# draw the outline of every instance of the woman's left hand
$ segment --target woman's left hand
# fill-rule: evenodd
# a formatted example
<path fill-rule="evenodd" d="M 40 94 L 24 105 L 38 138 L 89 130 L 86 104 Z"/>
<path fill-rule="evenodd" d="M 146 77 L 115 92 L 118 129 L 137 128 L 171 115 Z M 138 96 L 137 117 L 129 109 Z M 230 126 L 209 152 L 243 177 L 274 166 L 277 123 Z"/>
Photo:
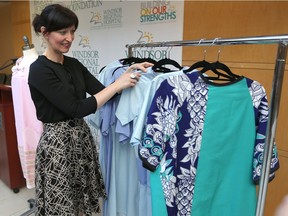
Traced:
<path fill-rule="evenodd" d="M 154 66 L 153 65 L 153 64 L 148 62 L 144 62 L 142 63 L 137 63 L 130 66 L 115 82 L 116 82 L 120 90 L 124 90 L 123 89 L 135 86 L 139 80 L 141 76 L 141 72 L 136 72 L 140 70 L 143 72 L 146 72 L 148 67 Z"/>
<path fill-rule="evenodd" d="M 116 92 L 119 93 L 124 89 L 135 86 L 141 76 L 141 72 L 136 72 L 136 70 L 141 70 L 142 72 L 146 72 L 148 67 L 154 66 L 152 65 L 154 64 L 147 62 L 142 62 L 144 63 L 139 63 L 131 65 L 117 80 L 101 91 L 94 95 L 95 98 L 97 102 L 97 109 L 98 109 L 104 105 Z"/>

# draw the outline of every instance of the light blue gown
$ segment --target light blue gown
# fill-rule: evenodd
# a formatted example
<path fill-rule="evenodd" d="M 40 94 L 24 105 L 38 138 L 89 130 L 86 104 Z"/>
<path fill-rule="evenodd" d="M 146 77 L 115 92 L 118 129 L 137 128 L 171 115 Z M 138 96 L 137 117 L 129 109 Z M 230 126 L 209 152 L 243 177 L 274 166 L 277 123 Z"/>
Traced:
<path fill-rule="evenodd" d="M 103 170 L 108 198 L 104 203 L 104 208 L 103 215 L 109 216 L 113 215 L 134 216 L 147 216 L 151 215 L 151 203 L 150 188 L 142 182 L 140 177 L 142 166 L 139 166 L 139 159 L 137 156 L 137 149 L 130 145 L 130 140 L 136 120 L 142 106 L 147 86 L 156 75 L 150 68 L 147 72 L 143 74 L 135 87 L 123 90 L 121 94 L 107 103 L 97 112 L 96 123 L 100 128 L 101 134 L 100 150 L 101 166 Z M 117 67 L 109 67 L 101 72 L 100 79 L 104 85 L 110 84 L 128 68 L 124 67 L 116 69 Z"/>

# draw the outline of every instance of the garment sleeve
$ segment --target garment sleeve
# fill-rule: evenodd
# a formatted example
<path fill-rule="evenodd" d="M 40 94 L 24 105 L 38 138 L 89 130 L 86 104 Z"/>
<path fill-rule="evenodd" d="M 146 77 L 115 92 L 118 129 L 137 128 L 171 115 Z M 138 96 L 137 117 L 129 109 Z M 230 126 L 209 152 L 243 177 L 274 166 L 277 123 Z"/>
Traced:
<path fill-rule="evenodd" d="M 160 163 L 160 162 L 164 156 L 166 149 L 165 147 L 168 141 L 165 132 L 169 126 L 165 120 L 165 102 L 167 102 L 167 97 L 166 93 L 170 90 L 165 88 L 168 87 L 167 82 L 163 82 L 155 93 L 155 94 L 151 102 L 151 105 L 147 114 L 146 122 L 145 124 L 143 137 L 141 141 L 141 145 L 139 145 L 138 150 L 139 157 L 142 161 L 143 167 L 153 172 L 154 172 Z"/>
<path fill-rule="evenodd" d="M 250 91 L 253 101 L 255 115 L 256 131 L 256 135 L 254 151 L 253 164 L 253 180 L 255 184 L 259 184 L 260 177 L 263 164 L 264 152 L 265 145 L 266 139 L 266 132 L 269 114 L 269 110 L 267 98 L 264 87 L 257 82 L 253 81 L 255 82 L 251 83 Z M 270 170 L 269 181 L 273 180 L 275 176 L 275 172 L 279 167 L 279 162 L 276 145 L 274 142 L 273 149 L 270 166 Z"/>
<path fill-rule="evenodd" d="M 97 106 L 96 99 L 92 96 L 82 99 L 78 99 L 76 95 L 71 92 L 63 80 L 51 67 L 35 64 L 31 65 L 30 69 L 28 82 L 31 89 L 31 91 L 37 91 L 36 97 L 38 96 L 43 98 L 44 96 L 45 100 L 40 103 L 48 103 L 53 104 L 56 108 L 60 110 L 68 116 L 77 118 L 81 118 L 89 114 L 96 112 Z M 88 91 L 92 94 L 100 90 L 96 88 L 92 89 L 92 85 L 97 85 L 98 83 L 94 77 L 93 81 L 89 81 L 87 87 Z M 86 73 L 84 79 L 87 80 L 90 78 L 88 73 Z"/>
<path fill-rule="evenodd" d="M 86 92 L 90 94 L 91 95 L 93 95 L 99 92 L 105 88 L 105 86 L 89 72 L 87 68 L 83 66 L 82 69 L 82 71 L 85 83 L 86 88 Z"/>

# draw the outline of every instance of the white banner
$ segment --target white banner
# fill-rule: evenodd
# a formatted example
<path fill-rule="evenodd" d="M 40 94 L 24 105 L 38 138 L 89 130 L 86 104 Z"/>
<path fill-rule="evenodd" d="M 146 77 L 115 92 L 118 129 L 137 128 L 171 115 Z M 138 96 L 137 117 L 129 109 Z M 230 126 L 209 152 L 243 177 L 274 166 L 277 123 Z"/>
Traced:
<path fill-rule="evenodd" d="M 68 7 L 76 13 L 79 19 L 79 24 L 72 47 L 67 55 L 72 56 L 79 59 L 96 77 L 102 67 L 115 60 L 127 57 L 127 44 L 171 41 L 183 39 L 183 19 L 184 1 L 103 1 L 99 0 L 89 1 L 51 1 L 30 1 L 31 20 L 33 20 L 35 13 L 40 14 L 43 8 L 47 5 L 53 3 L 57 3 L 62 4 Z M 171 58 L 181 63 L 182 59 L 182 47 L 176 47 L 171 50 L 166 47 L 150 48 L 145 47 L 134 49 L 133 57 L 149 57 L 158 60 L 165 58 Z M 32 41 L 40 55 L 45 50 L 45 44 L 41 36 L 37 36 L 32 31 Z"/>

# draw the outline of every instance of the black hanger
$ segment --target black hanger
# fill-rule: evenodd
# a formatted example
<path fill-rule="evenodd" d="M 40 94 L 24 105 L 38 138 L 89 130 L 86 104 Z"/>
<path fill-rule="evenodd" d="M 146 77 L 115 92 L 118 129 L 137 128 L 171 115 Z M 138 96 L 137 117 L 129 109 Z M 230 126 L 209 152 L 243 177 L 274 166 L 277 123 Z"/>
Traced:
<path fill-rule="evenodd" d="M 207 67 L 208 64 L 210 64 L 208 61 L 204 60 L 200 61 L 199 61 L 190 66 L 188 69 L 183 70 L 184 73 L 190 72 L 196 69 Z"/>
<path fill-rule="evenodd" d="M 219 61 L 215 61 L 217 62 L 212 63 L 212 67 L 214 63 L 216 66 L 215 66 L 216 68 L 221 70 L 225 72 L 232 77 L 236 79 L 240 77 L 240 76 L 232 72 L 228 66 L 223 63 Z"/>
<path fill-rule="evenodd" d="M 157 61 L 151 58 L 147 58 L 131 57 L 126 57 L 128 58 L 123 58 L 119 60 L 122 65 L 118 67 L 113 70 L 112 75 L 113 76 L 115 72 L 119 69 L 124 67 L 129 66 L 136 63 L 149 62 L 154 64 L 158 62 Z"/>
<path fill-rule="evenodd" d="M 239 75 L 233 73 L 228 66 L 223 63 L 219 61 L 217 61 L 212 63 L 206 64 L 206 66 L 199 72 L 204 73 L 210 70 L 214 72 L 217 76 L 218 77 L 212 77 L 208 76 L 207 79 L 214 80 L 215 80 L 234 81 L 240 77 Z M 221 78 L 221 77 L 225 77 L 226 78 Z"/>
<path fill-rule="evenodd" d="M 99 74 L 107 67 L 105 66 L 104 66 L 100 69 Z"/>
<path fill-rule="evenodd" d="M 153 71 L 158 72 L 171 72 L 175 71 L 175 70 L 167 68 L 168 67 L 163 67 L 166 65 L 170 65 L 174 66 L 178 70 L 180 70 L 184 68 L 176 61 L 172 59 L 168 58 L 165 58 L 160 60 L 152 66 Z"/>
<path fill-rule="evenodd" d="M 213 71 L 217 76 L 218 77 L 211 77 L 210 75 L 209 79 L 213 80 L 220 79 L 220 76 L 225 77 L 227 78 L 221 80 L 230 80 L 231 77 L 221 73 L 214 67 L 209 64 L 213 64 L 205 60 L 203 60 L 195 63 L 187 69 L 183 71 L 185 72 L 183 73 L 187 73 L 192 71 L 196 69 L 202 68 L 203 69 L 199 71 L 202 73 L 203 73 L 209 70 Z"/>
<path fill-rule="evenodd" d="M 123 58 L 119 60 L 122 65 L 131 65 L 135 63 L 141 63 L 143 60 L 141 58 L 135 57 L 126 57 L 128 58 Z"/>

